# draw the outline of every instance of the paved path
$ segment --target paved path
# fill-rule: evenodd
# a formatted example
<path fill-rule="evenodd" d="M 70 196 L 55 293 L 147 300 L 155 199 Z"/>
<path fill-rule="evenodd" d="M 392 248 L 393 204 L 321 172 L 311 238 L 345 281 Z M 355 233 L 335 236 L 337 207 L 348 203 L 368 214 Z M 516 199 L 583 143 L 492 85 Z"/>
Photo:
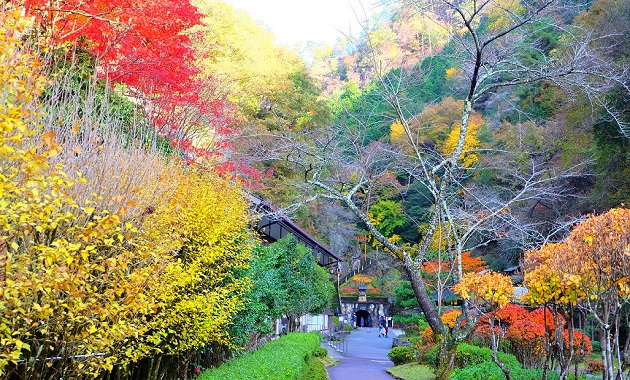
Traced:
<path fill-rule="evenodd" d="M 378 337 L 378 329 L 372 327 L 371 331 L 358 329 L 351 332 L 346 339 L 347 352 L 342 355 L 333 348 L 325 344 L 322 346 L 328 349 L 329 355 L 341 361 L 337 366 L 327 369 L 331 380 L 353 380 L 357 379 L 374 380 L 391 380 L 394 378 L 386 372 L 386 369 L 394 365 L 387 355 L 392 346 L 392 338 L 401 334 L 401 330 L 389 329 L 389 338 Z"/>

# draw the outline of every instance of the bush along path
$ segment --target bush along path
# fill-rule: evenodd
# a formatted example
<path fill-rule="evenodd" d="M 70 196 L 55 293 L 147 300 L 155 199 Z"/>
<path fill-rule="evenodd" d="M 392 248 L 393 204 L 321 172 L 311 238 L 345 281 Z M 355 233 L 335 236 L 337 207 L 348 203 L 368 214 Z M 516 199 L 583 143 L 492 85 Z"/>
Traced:
<path fill-rule="evenodd" d="M 366 328 L 362 330 L 357 329 L 352 331 L 346 339 L 347 343 L 347 351 L 342 355 L 333 350 L 329 350 L 330 355 L 339 360 L 339 364 L 331 368 L 327 368 L 331 380 L 344 380 L 360 378 L 375 380 L 390 380 L 394 378 L 387 373 L 387 369 L 395 364 L 388 358 L 388 354 L 392 347 L 392 343 L 393 339 L 403 333 L 399 330 L 390 328 L 388 337 L 378 337 L 378 329 L 374 328 L 368 329 Z"/>
<path fill-rule="evenodd" d="M 315 333 L 292 333 L 265 344 L 256 351 L 234 359 L 217 368 L 205 371 L 200 375 L 199 380 L 222 380 L 226 379 L 245 380 L 291 380 L 295 379 L 314 380 L 327 380 L 325 367 L 321 359 L 327 355 L 326 350 L 320 347 L 322 337 Z"/>

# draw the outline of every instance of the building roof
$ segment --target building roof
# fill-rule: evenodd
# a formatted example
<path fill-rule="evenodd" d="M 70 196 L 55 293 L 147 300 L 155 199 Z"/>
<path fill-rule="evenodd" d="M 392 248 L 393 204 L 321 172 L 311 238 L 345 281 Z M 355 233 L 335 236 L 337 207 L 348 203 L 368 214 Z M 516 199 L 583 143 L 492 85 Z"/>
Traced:
<path fill-rule="evenodd" d="M 287 236 L 291 235 L 298 241 L 312 250 L 321 266 L 330 266 L 342 260 L 328 248 L 297 225 L 296 223 L 286 216 L 281 214 L 269 203 L 255 196 L 251 195 L 251 197 L 255 210 L 261 214 L 256 226 L 256 230 L 261 233 L 263 238 L 270 242 L 274 242 Z"/>
<path fill-rule="evenodd" d="M 459 295 L 458 295 L 448 288 L 444 288 L 442 291 L 441 296 L 442 299 L 460 299 Z M 430 298 L 433 300 L 437 300 L 438 296 L 438 292 L 435 292 L 430 294 Z"/>
<path fill-rule="evenodd" d="M 516 265 L 518 266 L 515 266 L 504 269 L 504 272 L 513 272 L 520 269 L 520 265 Z"/>

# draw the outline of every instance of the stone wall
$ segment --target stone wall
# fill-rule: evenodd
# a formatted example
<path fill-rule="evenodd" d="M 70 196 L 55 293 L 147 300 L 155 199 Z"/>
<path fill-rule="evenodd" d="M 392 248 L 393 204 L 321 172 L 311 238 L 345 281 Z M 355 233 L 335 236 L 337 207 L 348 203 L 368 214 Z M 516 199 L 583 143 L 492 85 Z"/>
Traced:
<path fill-rule="evenodd" d="M 366 302 L 359 302 L 356 297 L 341 297 L 341 308 L 342 312 L 341 317 L 342 315 L 349 324 L 352 319 L 352 314 L 362 310 L 366 311 L 370 314 L 372 322 L 372 327 L 376 327 L 380 316 L 390 316 L 391 303 L 389 302 L 387 298 L 372 298 L 368 297 Z"/>

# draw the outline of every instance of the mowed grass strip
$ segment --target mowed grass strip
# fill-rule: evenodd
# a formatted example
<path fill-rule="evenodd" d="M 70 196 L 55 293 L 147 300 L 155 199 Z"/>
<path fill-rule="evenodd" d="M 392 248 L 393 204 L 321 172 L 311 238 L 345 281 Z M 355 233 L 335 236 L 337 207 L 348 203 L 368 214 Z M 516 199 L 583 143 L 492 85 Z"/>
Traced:
<path fill-rule="evenodd" d="M 432 368 L 428 366 L 415 363 L 408 363 L 388 368 L 387 371 L 389 373 L 393 376 L 398 379 L 411 380 L 435 380 L 436 376 L 434 373 Z"/>

